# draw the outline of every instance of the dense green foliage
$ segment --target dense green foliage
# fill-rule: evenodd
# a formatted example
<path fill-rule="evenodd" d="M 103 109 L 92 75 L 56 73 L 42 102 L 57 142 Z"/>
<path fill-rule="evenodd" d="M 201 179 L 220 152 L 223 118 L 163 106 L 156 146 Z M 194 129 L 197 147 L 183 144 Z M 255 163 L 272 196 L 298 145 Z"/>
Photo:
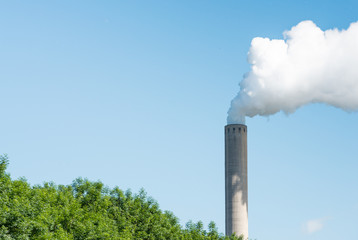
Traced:
<path fill-rule="evenodd" d="M 166 239 L 200 240 L 229 239 L 239 239 L 233 236 L 225 237 L 218 233 L 215 225 L 212 221 L 205 231 L 202 222 L 195 223 L 191 222 L 187 223 L 185 228 L 181 227 L 176 217 L 170 212 L 162 212 L 155 200 L 146 196 L 145 192 L 141 191 L 137 194 L 133 194 L 129 191 L 123 192 L 118 188 L 108 189 L 100 182 L 91 182 L 85 179 L 76 179 L 72 185 L 65 186 L 46 183 L 42 186 L 30 186 L 24 179 L 12 180 L 9 174 L 5 172 L 9 160 L 6 155 L 0 156 L 0 239 L 77 239 L 139 239 L 151 239 L 155 240 Z"/>

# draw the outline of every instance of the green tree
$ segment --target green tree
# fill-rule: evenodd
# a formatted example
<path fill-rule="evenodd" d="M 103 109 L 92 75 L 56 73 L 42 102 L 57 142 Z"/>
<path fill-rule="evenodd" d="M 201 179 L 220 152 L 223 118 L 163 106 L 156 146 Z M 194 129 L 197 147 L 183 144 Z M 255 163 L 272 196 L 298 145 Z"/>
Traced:
<path fill-rule="evenodd" d="M 110 239 L 137 240 L 141 239 L 150 240 L 222 240 L 226 239 L 235 240 L 241 239 L 234 236 L 226 237 L 218 233 L 217 228 L 214 222 L 210 222 L 207 231 L 201 221 L 194 223 L 190 220 L 183 229 L 177 217 L 169 211 L 161 211 L 157 202 L 146 194 L 143 189 L 134 195 L 130 190 L 124 192 L 117 187 L 110 189 L 106 187 L 100 181 L 92 182 L 86 179 L 80 178 L 73 181 L 72 185 L 57 185 L 53 183 L 46 183 L 42 185 L 30 186 L 25 179 L 12 180 L 6 169 L 9 163 L 7 155 L 0 155 L 0 240 L 12 239 L 17 240 L 37 239 L 42 240 L 52 239 L 77 240 L 91 239 L 101 240 Z"/>

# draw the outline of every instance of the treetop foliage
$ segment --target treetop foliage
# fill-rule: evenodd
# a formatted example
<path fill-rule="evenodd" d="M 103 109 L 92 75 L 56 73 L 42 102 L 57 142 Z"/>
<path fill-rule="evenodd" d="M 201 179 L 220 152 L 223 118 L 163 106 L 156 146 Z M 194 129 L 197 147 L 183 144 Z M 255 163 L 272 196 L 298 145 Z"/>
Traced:
<path fill-rule="evenodd" d="M 75 179 L 71 185 L 57 185 L 53 183 L 45 183 L 41 185 L 30 186 L 25 179 L 12 180 L 6 169 L 9 163 L 7 155 L 0 155 L 0 240 L 22 240 L 33 239 L 46 240 L 50 239 L 77 240 L 91 239 L 102 240 L 112 239 L 135 240 L 222 240 L 238 240 L 243 239 L 232 236 L 228 237 L 218 233 L 215 223 L 211 221 L 206 231 L 201 221 L 196 223 L 189 221 L 184 228 L 179 224 L 179 220 L 172 212 L 160 210 L 158 203 L 152 198 L 147 196 L 146 192 L 142 189 L 139 193 L 134 194 L 129 190 L 123 191 L 116 187 L 112 189 L 107 188 L 99 181 L 94 182 L 81 178 Z"/>

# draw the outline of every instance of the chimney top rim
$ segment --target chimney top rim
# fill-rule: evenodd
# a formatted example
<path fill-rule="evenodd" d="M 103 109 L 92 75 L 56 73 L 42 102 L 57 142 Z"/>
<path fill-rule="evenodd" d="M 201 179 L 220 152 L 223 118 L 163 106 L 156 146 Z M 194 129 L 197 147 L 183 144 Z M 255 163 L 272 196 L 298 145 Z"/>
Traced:
<path fill-rule="evenodd" d="M 246 127 L 247 129 L 247 125 L 243 124 L 228 124 L 224 127 L 233 127 L 237 126 L 242 127 Z"/>

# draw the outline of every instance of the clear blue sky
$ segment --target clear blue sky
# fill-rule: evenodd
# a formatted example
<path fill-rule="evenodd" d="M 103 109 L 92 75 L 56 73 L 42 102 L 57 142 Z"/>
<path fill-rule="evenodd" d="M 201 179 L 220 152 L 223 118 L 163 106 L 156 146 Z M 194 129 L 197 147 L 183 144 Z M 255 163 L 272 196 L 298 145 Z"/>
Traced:
<path fill-rule="evenodd" d="M 40 184 L 45 181 L 53 181 L 58 184 L 69 184 L 79 176 L 101 181 L 111 187 L 117 185 L 123 189 L 131 189 L 136 192 L 142 187 L 159 202 L 162 209 L 172 211 L 182 222 L 202 220 L 206 226 L 211 219 L 217 223 L 220 232 L 224 232 L 224 128 L 230 102 L 239 90 L 238 84 L 249 69 L 246 58 L 252 37 L 282 38 L 282 33 L 303 20 L 311 20 L 324 30 L 330 28 L 347 28 L 350 23 L 358 20 L 358 1 L 254 1 L 127 1 L 1 1 L 0 9 L 0 153 L 7 153 L 10 158 L 9 171 L 13 178 L 26 177 L 31 184 Z M 280 113 L 268 118 L 258 117 L 247 120 L 249 152 L 249 229 L 251 238 L 261 240 L 306 240 L 358 239 L 358 161 L 357 157 L 358 115 L 319 104 L 304 107 L 289 116 Z M 307 232 L 307 226 L 311 226 L 311 233 Z"/>

